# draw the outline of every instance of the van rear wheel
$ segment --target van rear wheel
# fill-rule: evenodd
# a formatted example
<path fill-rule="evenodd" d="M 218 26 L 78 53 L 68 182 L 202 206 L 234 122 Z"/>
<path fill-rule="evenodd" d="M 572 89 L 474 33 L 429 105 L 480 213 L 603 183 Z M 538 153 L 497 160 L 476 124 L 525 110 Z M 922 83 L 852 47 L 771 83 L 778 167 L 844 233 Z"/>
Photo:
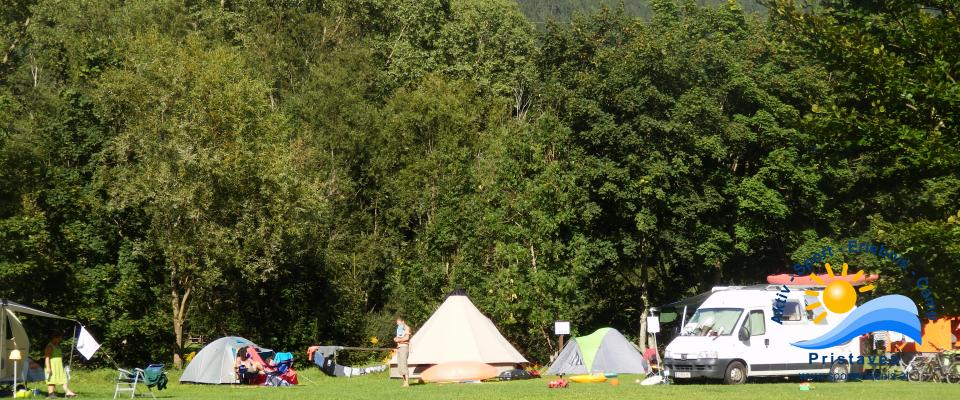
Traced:
<path fill-rule="evenodd" d="M 830 373 L 830 381 L 835 382 L 841 382 L 839 383 L 847 382 L 850 378 L 850 373 L 851 371 L 850 364 L 846 362 L 836 362 L 831 366 Z"/>
<path fill-rule="evenodd" d="M 734 361 L 727 365 L 724 377 L 724 384 L 741 384 L 745 383 L 747 376 L 747 371 L 746 367 L 742 362 L 738 361 Z"/>

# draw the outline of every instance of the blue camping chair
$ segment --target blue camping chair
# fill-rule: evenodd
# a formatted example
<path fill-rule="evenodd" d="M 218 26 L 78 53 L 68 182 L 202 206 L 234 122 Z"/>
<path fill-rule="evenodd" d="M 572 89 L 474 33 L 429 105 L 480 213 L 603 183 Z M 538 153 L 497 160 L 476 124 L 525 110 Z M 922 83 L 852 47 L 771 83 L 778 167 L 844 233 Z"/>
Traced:
<path fill-rule="evenodd" d="M 292 353 L 286 352 L 280 352 L 274 354 L 273 361 L 273 370 L 268 373 L 268 378 L 266 382 L 267 386 L 290 386 L 290 383 L 286 381 L 283 377 L 292 367 L 293 357 Z"/>

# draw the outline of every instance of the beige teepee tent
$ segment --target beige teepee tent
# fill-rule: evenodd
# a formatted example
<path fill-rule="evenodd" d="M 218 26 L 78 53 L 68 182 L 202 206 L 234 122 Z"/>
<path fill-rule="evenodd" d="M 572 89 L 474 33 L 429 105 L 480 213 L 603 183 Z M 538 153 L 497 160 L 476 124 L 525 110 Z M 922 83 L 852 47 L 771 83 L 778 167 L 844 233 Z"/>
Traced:
<path fill-rule="evenodd" d="M 458 361 L 476 361 L 489 364 L 501 370 L 513 369 L 516 364 L 523 364 L 528 362 L 503 336 L 490 319 L 483 315 L 470 300 L 462 290 L 454 290 L 419 330 L 414 327 L 414 334 L 410 341 L 410 351 L 408 361 L 412 377 L 418 377 L 422 371 L 436 364 Z M 398 377 L 396 355 L 390 361 L 391 377 Z"/>

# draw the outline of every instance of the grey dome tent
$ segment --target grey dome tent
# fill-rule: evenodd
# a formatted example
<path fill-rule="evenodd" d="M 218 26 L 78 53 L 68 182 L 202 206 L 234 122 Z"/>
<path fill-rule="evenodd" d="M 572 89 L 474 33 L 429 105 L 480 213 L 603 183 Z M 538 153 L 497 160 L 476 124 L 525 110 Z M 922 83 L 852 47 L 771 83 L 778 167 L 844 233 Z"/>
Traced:
<path fill-rule="evenodd" d="M 589 335 L 573 338 L 562 350 L 546 373 L 555 375 L 564 374 L 584 374 L 602 372 L 610 372 L 628 374 L 646 374 L 649 370 L 649 365 L 636 348 L 618 331 L 612 328 L 602 328 Z"/>
<path fill-rule="evenodd" d="M 247 339 L 241 337 L 229 336 L 215 340 L 207 345 L 197 353 L 184 370 L 179 380 L 182 383 L 186 382 L 210 384 L 230 384 L 237 383 L 237 378 L 234 368 L 237 351 L 243 347 L 249 346 L 258 347 L 254 343 Z"/>

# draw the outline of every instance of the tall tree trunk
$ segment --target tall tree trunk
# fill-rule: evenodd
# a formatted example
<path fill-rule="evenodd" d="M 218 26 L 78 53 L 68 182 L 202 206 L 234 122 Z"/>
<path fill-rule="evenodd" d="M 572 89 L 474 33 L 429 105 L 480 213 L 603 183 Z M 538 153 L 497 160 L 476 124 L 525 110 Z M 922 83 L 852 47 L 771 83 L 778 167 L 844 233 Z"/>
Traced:
<path fill-rule="evenodd" d="M 183 364 L 182 352 L 183 334 L 183 322 L 176 317 L 174 317 L 173 321 L 173 325 L 175 336 L 174 346 L 173 353 L 173 362 L 174 366 L 178 369 L 182 368 Z"/>
<path fill-rule="evenodd" d="M 184 280 L 182 284 L 179 284 L 177 275 L 176 268 L 171 268 L 171 293 L 172 319 L 174 335 L 173 352 L 173 362 L 175 367 L 179 369 L 183 367 L 183 329 L 185 324 L 187 307 L 191 290 Z M 183 296 L 179 295 L 181 290 L 183 290 Z"/>
<path fill-rule="evenodd" d="M 638 340 L 638 344 L 641 349 L 644 350 L 649 347 L 648 343 L 649 341 L 648 336 L 647 317 L 649 314 L 649 309 L 648 270 L 646 263 L 641 264 L 641 292 L 642 310 L 640 316 L 640 330 Z"/>

